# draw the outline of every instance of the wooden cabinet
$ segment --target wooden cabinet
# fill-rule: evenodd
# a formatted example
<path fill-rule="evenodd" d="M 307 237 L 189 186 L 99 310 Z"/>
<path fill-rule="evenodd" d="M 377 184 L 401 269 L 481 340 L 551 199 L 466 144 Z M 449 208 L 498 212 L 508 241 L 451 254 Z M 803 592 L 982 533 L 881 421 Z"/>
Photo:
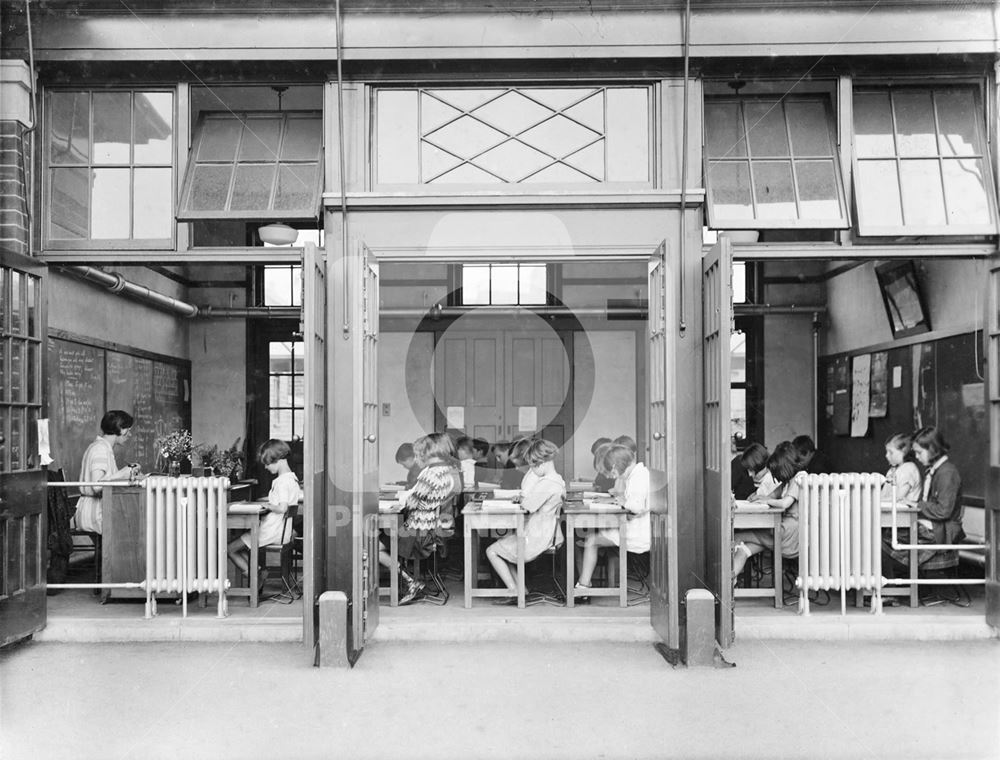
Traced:
<path fill-rule="evenodd" d="M 146 578 L 146 506 L 145 489 L 140 486 L 107 487 L 103 488 L 102 507 L 103 532 L 102 545 L 102 583 L 141 582 Z M 116 596 L 145 596 L 145 592 L 140 589 L 114 589 Z M 102 603 L 111 596 L 112 589 L 103 589 Z"/>

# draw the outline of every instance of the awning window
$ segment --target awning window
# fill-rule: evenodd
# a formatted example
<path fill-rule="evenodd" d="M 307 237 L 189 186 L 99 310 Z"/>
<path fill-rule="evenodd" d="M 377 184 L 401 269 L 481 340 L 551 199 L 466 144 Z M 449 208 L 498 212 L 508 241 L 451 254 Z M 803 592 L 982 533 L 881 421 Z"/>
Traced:
<path fill-rule="evenodd" d="M 985 235 L 997 233 L 997 215 L 983 133 L 983 108 L 978 87 L 969 86 L 857 88 L 854 93 L 855 165 L 855 188 L 860 235 Z"/>
<path fill-rule="evenodd" d="M 178 218 L 182 221 L 205 219 L 279 220 L 312 219 L 318 217 L 322 182 L 322 117 L 320 111 L 296 112 L 203 112 L 195 129 Z"/>
<path fill-rule="evenodd" d="M 705 106 L 705 176 L 709 225 L 718 229 L 802 228 L 847 228 L 849 224 L 829 100 L 824 96 L 779 97 L 707 98 Z"/>

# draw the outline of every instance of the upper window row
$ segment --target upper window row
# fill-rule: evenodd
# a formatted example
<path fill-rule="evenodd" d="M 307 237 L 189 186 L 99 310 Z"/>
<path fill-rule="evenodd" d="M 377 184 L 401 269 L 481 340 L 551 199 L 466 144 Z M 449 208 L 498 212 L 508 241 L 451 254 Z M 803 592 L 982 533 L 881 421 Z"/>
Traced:
<path fill-rule="evenodd" d="M 970 86 L 856 88 L 854 92 L 854 185 L 859 234 L 866 235 L 990 235 L 997 231 L 997 214 L 983 130 L 983 111 L 978 88 Z M 705 101 L 705 178 L 710 226 L 721 229 L 760 228 L 845 228 L 850 225 L 829 99 L 812 95 L 783 97 L 721 97 Z"/>
<path fill-rule="evenodd" d="M 171 89 L 51 90 L 47 93 L 45 139 L 45 245 L 66 248 L 101 245 L 170 248 L 176 220 L 229 224 L 277 219 L 305 220 L 318 218 L 322 187 L 323 131 L 321 112 L 309 108 L 297 94 L 292 110 L 270 109 L 260 100 L 235 98 L 226 110 L 198 109 L 185 176 L 177 176 L 177 97 Z M 610 86 L 439 88 L 375 88 L 372 103 L 371 181 L 375 187 L 409 186 L 586 185 L 614 183 L 639 188 L 653 186 L 652 90 L 646 86 Z M 984 111 L 979 87 L 959 85 L 932 87 L 857 87 L 854 92 L 853 168 L 854 212 L 861 235 L 976 235 L 997 233 L 997 213 L 983 128 Z M 825 94 L 706 97 L 704 147 L 708 221 L 713 228 L 847 228 L 851 218 L 832 104 Z"/>

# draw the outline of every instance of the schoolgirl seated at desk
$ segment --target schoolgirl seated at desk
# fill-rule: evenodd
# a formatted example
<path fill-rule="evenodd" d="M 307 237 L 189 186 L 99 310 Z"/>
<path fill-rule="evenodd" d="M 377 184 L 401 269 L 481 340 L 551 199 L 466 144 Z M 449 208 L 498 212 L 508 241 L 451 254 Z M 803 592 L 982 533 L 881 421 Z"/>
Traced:
<path fill-rule="evenodd" d="M 624 508 L 629 513 L 624 538 L 618 528 L 606 528 L 589 534 L 583 542 L 580 576 L 574 588 L 574 596 L 585 597 L 592 584 L 592 576 L 596 567 L 599 550 L 619 546 L 624 539 L 626 551 L 637 553 L 649 552 L 651 542 L 651 527 L 649 509 L 649 473 L 645 465 L 636 461 L 636 452 L 627 446 L 614 444 L 605 450 L 600 465 L 600 472 L 619 481 L 623 490 L 621 501 Z"/>

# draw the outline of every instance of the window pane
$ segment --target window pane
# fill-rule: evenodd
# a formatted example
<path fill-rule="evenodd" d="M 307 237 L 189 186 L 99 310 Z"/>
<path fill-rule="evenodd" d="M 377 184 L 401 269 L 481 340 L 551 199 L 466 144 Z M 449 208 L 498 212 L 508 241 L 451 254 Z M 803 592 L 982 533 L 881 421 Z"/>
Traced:
<path fill-rule="evenodd" d="M 755 161 L 753 165 L 754 176 L 755 196 L 759 219 L 796 219 L 796 211 L 790 162 L 760 161 Z"/>
<path fill-rule="evenodd" d="M 305 401 L 304 396 L 304 377 L 300 374 L 292 376 L 292 405 L 298 407 L 302 407 Z M 297 432 L 301 434 L 301 429 L 297 427 Z"/>
<path fill-rule="evenodd" d="M 464 116 L 425 136 L 427 140 L 447 151 L 467 159 L 501 143 L 505 138 L 504 134 L 489 126 L 468 116 Z"/>
<path fill-rule="evenodd" d="M 28 321 L 26 334 L 32 337 L 40 337 L 41 333 L 41 326 L 39 318 L 39 299 L 40 281 L 37 277 L 27 276 L 27 319 Z M 0 300 L 3 300 L 3 294 L 2 287 L 0 287 Z"/>
<path fill-rule="evenodd" d="M 858 176 L 856 184 L 860 205 L 864 211 L 864 224 L 872 226 L 896 226 L 902 224 L 902 215 L 899 194 L 899 188 L 895 161 L 861 161 L 858 165 Z"/>
<path fill-rule="evenodd" d="M 302 302 L 302 266 L 291 266 L 291 305 L 300 306 Z"/>
<path fill-rule="evenodd" d="M 462 302 L 466 305 L 482 305 L 490 303 L 490 266 L 478 266 L 462 265 Z"/>
<path fill-rule="evenodd" d="M 23 409 L 17 408 L 10 409 L 10 436 L 9 441 L 11 468 L 15 470 L 22 469 L 24 460 L 23 453 L 24 444 L 23 435 Z"/>
<path fill-rule="evenodd" d="M 552 158 L 544 153 L 516 141 L 508 141 L 496 148 L 490 150 L 476 159 L 477 165 L 493 173 L 515 182 L 519 182 L 530 175 L 536 173 L 541 169 L 552 162 Z M 603 157 L 601 169 L 603 169 Z"/>
<path fill-rule="evenodd" d="M 800 200 L 800 214 L 803 219 L 835 219 L 841 217 L 841 210 L 836 179 L 834 161 L 796 161 L 796 174 Z"/>
<path fill-rule="evenodd" d="M 0 266 L 0 334 L 7 332 L 9 306 L 10 298 L 8 290 L 9 284 L 8 270 L 4 267 Z M 0 388 L 2 388 L 2 383 L 0 383 Z"/>
<path fill-rule="evenodd" d="M 746 383 L 746 334 L 740 331 L 733 331 L 730 336 L 730 351 L 731 355 L 730 366 L 731 374 L 730 383 Z"/>
<path fill-rule="evenodd" d="M 491 295 L 490 304 L 507 305 L 517 303 L 518 265 L 492 265 L 491 270 Z"/>
<path fill-rule="evenodd" d="M 929 91 L 902 90 L 893 92 L 893 101 L 895 113 L 898 152 L 900 156 L 937 156 L 936 131 L 931 103 L 931 96 Z"/>
<path fill-rule="evenodd" d="M 939 137 L 939 153 L 944 156 L 960 156 L 975 155 L 981 153 L 981 148 L 977 133 L 976 124 L 981 115 L 978 110 L 971 90 L 958 89 L 934 91 L 940 132 Z"/>
<path fill-rule="evenodd" d="M 607 155 L 607 166 L 606 177 L 608 181 L 631 182 L 649 182 L 649 97 L 646 88 L 608 88 L 607 93 L 607 128 L 606 133 Z M 600 99 L 595 96 L 588 101 L 599 107 Z M 582 104 L 566 112 L 575 114 Z M 596 174 L 596 170 L 589 172 L 602 179 L 605 173 Z"/>
<path fill-rule="evenodd" d="M 239 157 L 239 161 L 265 161 L 276 162 L 278 158 L 278 143 L 281 121 L 276 118 L 248 118 L 245 123 Z"/>
<path fill-rule="evenodd" d="M 520 304 L 539 304 L 544 305 L 546 301 L 546 265 L 520 265 Z"/>
<path fill-rule="evenodd" d="M 89 162 L 89 113 L 90 95 L 86 92 L 53 92 L 50 97 L 49 128 L 49 155 L 51 164 L 70 163 L 75 164 Z"/>
<path fill-rule="evenodd" d="M 779 101 L 749 101 L 744 104 L 751 156 L 755 158 L 766 157 L 784 157 L 789 155 L 789 149 L 783 110 Z"/>
<path fill-rule="evenodd" d="M 738 103 L 717 103 L 709 102 L 705 107 L 706 143 L 706 153 L 711 158 L 734 157 L 742 157 L 746 155 L 746 149 L 743 120 L 741 110 Z"/>
<path fill-rule="evenodd" d="M 201 142 L 198 150 L 197 161 L 232 161 L 235 155 L 235 151 L 242 131 L 242 124 L 234 119 L 209 118 L 204 120 L 200 134 Z"/>
<path fill-rule="evenodd" d="M 10 387 L 10 380 L 8 370 L 9 363 L 8 359 L 10 339 L 0 339 L 0 401 L 9 401 L 10 397 L 9 391 Z M 4 433 L 3 427 L 0 427 L 0 434 Z"/>
<path fill-rule="evenodd" d="M 291 388 L 291 375 L 272 375 L 270 378 L 270 407 L 288 407 L 292 406 Z"/>
<path fill-rule="evenodd" d="M 746 303 L 747 299 L 746 288 L 746 267 L 745 262 L 734 262 L 732 266 L 732 297 L 734 303 Z"/>
<path fill-rule="evenodd" d="M 27 343 L 27 396 L 26 401 L 33 404 L 40 402 L 40 384 L 41 370 L 39 344 L 35 343 Z"/>
<path fill-rule="evenodd" d="M 790 101 L 785 102 L 789 129 L 791 134 L 793 152 L 796 157 L 819 156 L 832 156 L 833 154 L 827 111 L 823 103 L 811 101 Z"/>
<path fill-rule="evenodd" d="M 130 215 L 128 206 L 130 194 L 130 170 L 126 168 L 120 169 L 93 169 L 93 200 L 91 210 L 91 237 L 97 239 L 128 239 L 130 235 Z"/>
<path fill-rule="evenodd" d="M 291 276 L 289 267 L 279 266 L 265 266 L 264 271 L 264 305 L 271 306 L 288 306 L 293 305 L 291 299 Z"/>
<path fill-rule="evenodd" d="M 304 411 L 300 409 L 297 409 L 292 411 L 293 425 L 293 432 L 291 438 L 296 439 L 300 439 L 304 432 Z"/>
<path fill-rule="evenodd" d="M 750 185 L 749 164 L 744 162 L 720 162 L 709 164 L 709 178 L 708 182 L 714 216 L 727 220 L 753 220 L 754 214 Z"/>
<path fill-rule="evenodd" d="M 286 133 L 282 145 L 281 160 L 318 160 L 322 143 L 322 124 L 319 118 L 290 118 L 287 121 Z"/>
<path fill-rule="evenodd" d="M 11 358 L 9 383 L 10 381 L 10 400 L 15 403 L 20 403 L 24 402 L 24 394 L 23 353 L 24 347 L 22 341 L 12 339 L 10 342 Z"/>
<path fill-rule="evenodd" d="M 230 207 L 232 211 L 245 210 L 264 210 L 269 208 L 271 192 L 274 184 L 275 165 L 237 165 L 235 180 Z"/>
<path fill-rule="evenodd" d="M 134 181 L 134 206 L 133 210 L 134 228 L 133 236 L 138 239 L 167 239 L 171 237 L 172 229 L 172 168 L 136 168 L 133 173 Z"/>
<path fill-rule="evenodd" d="M 273 341 L 269 343 L 269 351 L 270 361 L 269 368 L 271 372 L 291 372 L 292 367 L 291 362 L 291 346 L 289 343 Z"/>
<path fill-rule="evenodd" d="M 982 159 L 950 159 L 943 161 L 944 182 L 948 213 L 948 223 L 953 225 L 974 224 L 989 224 L 991 220 Z"/>
<path fill-rule="evenodd" d="M 10 298 L 10 333 L 17 335 L 24 334 L 24 303 L 22 292 L 23 275 L 19 272 L 14 270 L 10 270 L 10 278 L 11 288 L 9 296 Z"/>
<path fill-rule="evenodd" d="M 90 170 L 86 168 L 54 169 L 51 174 L 50 219 L 49 236 L 54 239 L 85 239 L 88 235 L 88 229 L 90 194 Z"/>
<path fill-rule="evenodd" d="M 94 150 L 93 161 L 97 164 L 128 164 L 131 159 L 131 92 L 98 92 L 93 95 L 94 125 Z"/>
<path fill-rule="evenodd" d="M 190 210 L 211 210 L 225 208 L 232 174 L 232 165 L 201 165 L 188 170 L 193 172 L 189 203 Z"/>
<path fill-rule="evenodd" d="M 856 92 L 854 98 L 855 151 L 858 157 L 886 157 L 895 155 L 895 146 L 893 136 L 892 122 L 889 107 L 889 97 L 887 92 Z"/>
<path fill-rule="evenodd" d="M 138 164 L 172 164 L 173 144 L 173 94 L 166 92 L 137 92 L 134 96 L 134 120 L 135 124 L 134 149 L 134 161 Z"/>
<path fill-rule="evenodd" d="M 904 223 L 911 225 L 945 225 L 944 204 L 941 175 L 938 160 L 931 160 L 905 160 L 900 162 L 900 178 L 903 191 L 903 209 Z"/>
<path fill-rule="evenodd" d="M 304 365 L 303 342 L 293 342 L 291 345 L 291 349 L 293 353 L 293 371 L 301 374 L 304 370 Z"/>
<path fill-rule="evenodd" d="M 739 440 L 745 440 L 747 435 L 746 389 L 730 389 L 730 402 L 731 430 L 733 437 Z"/>
<path fill-rule="evenodd" d="M 283 440 L 290 440 L 292 437 L 292 415 L 291 410 L 284 409 L 280 410 L 271 409 L 270 414 L 270 429 L 269 434 L 271 438 Z"/>
<path fill-rule="evenodd" d="M 313 206 L 317 203 L 316 190 L 318 179 L 318 164 L 280 164 L 278 175 L 278 184 L 274 200 L 274 210 L 291 210 L 295 209 L 314 210 Z"/>

